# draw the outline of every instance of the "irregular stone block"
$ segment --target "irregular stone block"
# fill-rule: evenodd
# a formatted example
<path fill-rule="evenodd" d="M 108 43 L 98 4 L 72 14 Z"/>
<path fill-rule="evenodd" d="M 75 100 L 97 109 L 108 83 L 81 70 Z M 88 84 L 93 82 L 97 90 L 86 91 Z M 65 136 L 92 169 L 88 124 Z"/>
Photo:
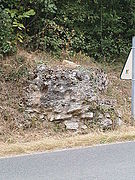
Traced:
<path fill-rule="evenodd" d="M 40 120 L 43 120 L 44 119 L 44 115 L 42 114 L 39 115 Z"/>
<path fill-rule="evenodd" d="M 70 105 L 72 106 L 68 109 L 67 113 L 71 113 L 80 112 L 82 110 L 82 106 L 81 105 L 73 104 L 75 105 Z"/>
<path fill-rule="evenodd" d="M 105 113 L 105 117 L 107 118 L 111 118 L 110 114 L 109 113 Z"/>
<path fill-rule="evenodd" d="M 57 115 L 52 115 L 52 118 L 51 116 L 50 121 L 59 121 L 69 119 L 73 118 L 72 117 L 72 115 L 70 114 L 59 114 Z"/>
<path fill-rule="evenodd" d="M 104 115 L 103 117 L 103 114 L 99 114 L 98 117 L 98 119 L 103 119 Z"/>
<path fill-rule="evenodd" d="M 78 122 L 70 121 L 65 121 L 64 123 L 66 127 L 67 130 L 78 130 L 79 126 Z"/>
<path fill-rule="evenodd" d="M 76 64 L 76 63 L 66 60 L 63 60 L 62 65 L 66 67 L 67 68 L 73 68 L 73 69 L 78 67 L 81 66 Z"/>
<path fill-rule="evenodd" d="M 102 128 L 105 129 L 112 128 L 112 120 L 107 118 L 107 119 L 102 120 L 101 125 Z"/>
<path fill-rule="evenodd" d="M 94 117 L 94 113 L 92 112 L 87 112 L 89 113 L 82 114 L 81 118 L 84 119 L 92 119 Z"/>
<path fill-rule="evenodd" d="M 81 128 L 81 129 L 86 130 L 87 128 L 87 126 L 86 125 L 82 125 Z"/>

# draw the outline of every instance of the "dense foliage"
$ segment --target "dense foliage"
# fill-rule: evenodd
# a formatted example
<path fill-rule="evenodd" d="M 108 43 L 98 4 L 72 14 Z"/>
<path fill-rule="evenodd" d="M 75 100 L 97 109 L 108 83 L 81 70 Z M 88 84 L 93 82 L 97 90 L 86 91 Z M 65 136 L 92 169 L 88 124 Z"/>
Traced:
<path fill-rule="evenodd" d="M 2 10 L 0 7 L 0 54 L 5 54 L 11 52 L 13 49 L 14 45 L 13 43 L 14 37 L 12 33 L 13 31 L 10 17 L 7 12 L 8 11 Z"/>
<path fill-rule="evenodd" d="M 0 0 L 1 7 L 0 8 L 0 53 L 4 54 L 12 50 L 13 46 L 19 42 L 25 42 L 26 47 L 33 49 L 39 49 L 52 52 L 59 53 L 63 50 L 65 50 L 71 53 L 78 52 L 83 52 L 98 59 L 100 58 L 109 59 L 109 57 L 114 58 L 126 55 L 129 50 L 131 46 L 131 39 L 133 35 L 135 35 L 135 0 L 66 0 L 22 0 Z"/>

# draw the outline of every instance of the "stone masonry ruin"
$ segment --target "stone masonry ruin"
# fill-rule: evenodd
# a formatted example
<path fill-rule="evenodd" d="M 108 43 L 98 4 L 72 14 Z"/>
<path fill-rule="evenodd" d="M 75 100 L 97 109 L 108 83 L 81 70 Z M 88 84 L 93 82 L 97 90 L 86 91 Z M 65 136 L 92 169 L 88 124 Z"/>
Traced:
<path fill-rule="evenodd" d="M 122 122 L 119 116 L 115 110 L 115 100 L 105 99 L 101 98 L 101 94 L 106 90 L 109 82 L 107 76 L 101 69 L 91 68 L 78 67 L 74 68 L 66 68 L 63 66 L 53 67 L 49 67 L 43 64 L 37 67 L 33 73 L 32 72 L 29 78 L 28 85 L 26 93 L 26 111 L 30 117 L 38 116 L 39 120 L 45 123 L 50 123 L 61 124 L 65 130 L 78 130 L 82 131 L 96 127 L 102 130 L 111 129 L 118 125 Z"/>

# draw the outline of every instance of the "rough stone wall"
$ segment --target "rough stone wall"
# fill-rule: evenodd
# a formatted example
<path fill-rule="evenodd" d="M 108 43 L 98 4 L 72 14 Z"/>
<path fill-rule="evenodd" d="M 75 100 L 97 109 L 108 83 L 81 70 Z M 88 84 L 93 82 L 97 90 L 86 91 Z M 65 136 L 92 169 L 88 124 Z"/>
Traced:
<path fill-rule="evenodd" d="M 110 129 L 121 123 L 121 119 L 115 110 L 115 101 L 103 99 L 100 98 L 101 93 L 106 90 L 109 82 L 106 74 L 102 70 L 98 69 L 78 67 L 73 69 L 71 68 L 66 68 L 62 66 L 52 68 L 43 64 L 39 65 L 31 75 L 29 81 L 29 86 L 27 87 L 26 98 L 26 111 L 30 117 L 38 116 L 39 120 L 45 122 L 45 123 L 50 122 L 58 124 L 61 123 L 63 128 L 65 128 L 68 130 L 84 130 L 95 127 L 105 130 L 106 129 Z"/>

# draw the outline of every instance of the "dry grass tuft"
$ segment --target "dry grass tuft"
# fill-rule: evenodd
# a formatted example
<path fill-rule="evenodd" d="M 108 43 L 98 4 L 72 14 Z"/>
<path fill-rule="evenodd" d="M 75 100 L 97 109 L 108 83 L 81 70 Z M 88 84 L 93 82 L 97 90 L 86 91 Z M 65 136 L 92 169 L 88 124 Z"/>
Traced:
<path fill-rule="evenodd" d="M 16 143 L 12 144 L 4 143 L 0 145 L 0 156 L 2 157 L 7 156 L 11 156 L 21 154 L 29 154 L 35 152 L 49 151 L 66 148 L 81 147 L 91 146 L 93 145 L 100 144 L 104 144 L 116 142 L 127 141 L 135 140 L 135 127 L 122 127 L 122 128 L 116 131 L 103 133 L 97 133 L 95 132 L 90 134 L 84 135 L 77 135 L 69 137 L 54 137 L 42 138 L 41 140 L 33 141 L 25 143 Z"/>

